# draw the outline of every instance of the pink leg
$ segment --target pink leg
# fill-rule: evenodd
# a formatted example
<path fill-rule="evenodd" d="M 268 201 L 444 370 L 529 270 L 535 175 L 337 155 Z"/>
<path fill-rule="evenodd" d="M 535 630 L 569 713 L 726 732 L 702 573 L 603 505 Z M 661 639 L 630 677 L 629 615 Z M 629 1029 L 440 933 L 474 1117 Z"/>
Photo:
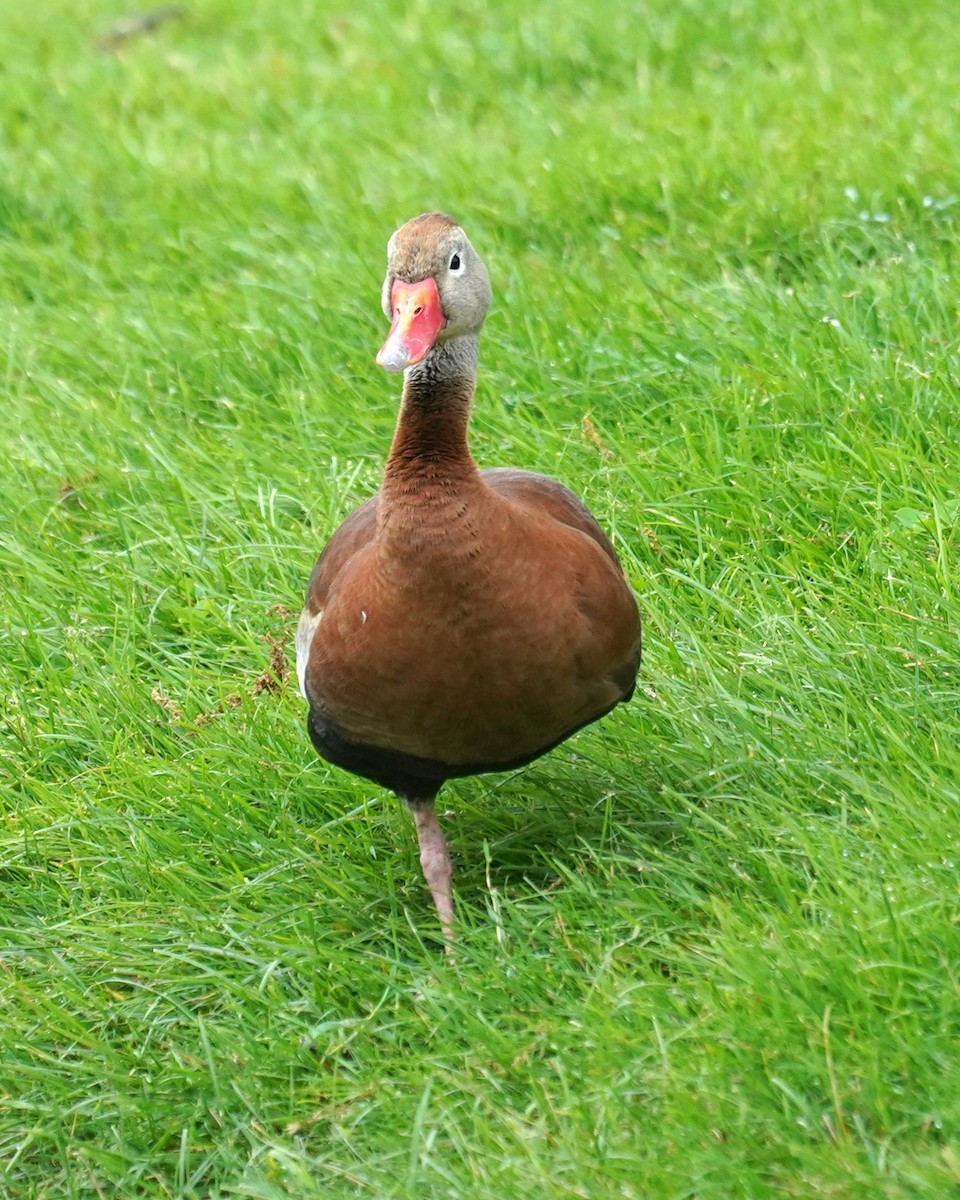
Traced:
<path fill-rule="evenodd" d="M 447 953 L 452 953 L 451 943 L 454 936 L 454 913 L 451 890 L 452 871 L 448 847 L 432 807 L 427 809 L 411 809 L 417 830 L 420 849 L 420 860 L 424 876 L 432 894 L 445 940 Z"/>

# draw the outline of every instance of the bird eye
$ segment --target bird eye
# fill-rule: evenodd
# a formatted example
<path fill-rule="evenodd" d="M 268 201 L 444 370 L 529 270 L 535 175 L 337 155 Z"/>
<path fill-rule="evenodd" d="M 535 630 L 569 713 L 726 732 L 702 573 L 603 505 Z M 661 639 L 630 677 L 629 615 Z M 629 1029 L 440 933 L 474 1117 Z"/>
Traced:
<path fill-rule="evenodd" d="M 461 260 L 459 254 L 455 253 L 450 260 L 449 269 L 454 272 L 458 272 L 461 268 Z"/>

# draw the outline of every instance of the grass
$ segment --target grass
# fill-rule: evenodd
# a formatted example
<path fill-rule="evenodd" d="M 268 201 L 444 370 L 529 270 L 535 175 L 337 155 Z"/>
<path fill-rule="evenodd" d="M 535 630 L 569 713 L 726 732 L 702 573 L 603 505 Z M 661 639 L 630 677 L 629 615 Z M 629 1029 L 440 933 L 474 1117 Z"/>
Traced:
<path fill-rule="evenodd" d="M 0 15 L 4 108 L 0 145 L 0 574 L 0 1193 L 25 1200 L 97 1198 L 564 1197 L 687 1200 L 774 1196 L 906 1199 L 960 1197 L 960 807 L 958 612 L 960 492 L 956 261 L 960 188 L 959 26 L 947 0 L 794 6 L 782 0 L 552 6 L 383 0 L 377 6 L 199 0 L 151 34 L 97 48 L 124 8 L 104 0 L 37 0 Z M 613 534 L 645 613 L 646 659 L 637 700 L 522 773 L 456 782 L 445 793 L 464 933 L 457 963 L 443 962 L 408 819 L 393 799 L 313 758 L 295 685 L 266 686 L 316 554 L 339 519 L 375 487 L 395 416 L 395 385 L 372 364 L 384 328 L 377 300 L 386 237 L 403 218 L 436 206 L 458 215 L 489 264 L 495 288 L 472 439 L 480 462 L 538 468 L 577 487 Z"/>

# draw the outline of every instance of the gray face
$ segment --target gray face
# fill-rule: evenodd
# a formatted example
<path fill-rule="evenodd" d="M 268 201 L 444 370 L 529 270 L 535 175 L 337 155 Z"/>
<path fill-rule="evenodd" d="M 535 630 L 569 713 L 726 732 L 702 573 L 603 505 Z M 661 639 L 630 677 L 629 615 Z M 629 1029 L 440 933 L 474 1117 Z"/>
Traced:
<path fill-rule="evenodd" d="M 446 322 L 437 339 L 443 341 L 466 334 L 479 332 L 492 299 L 490 284 L 486 269 L 460 226 L 450 218 L 432 212 L 407 221 L 389 240 L 387 251 L 387 270 L 382 292 L 383 311 L 388 318 L 392 317 L 391 293 L 395 279 L 413 284 L 427 278 L 434 278 Z"/>

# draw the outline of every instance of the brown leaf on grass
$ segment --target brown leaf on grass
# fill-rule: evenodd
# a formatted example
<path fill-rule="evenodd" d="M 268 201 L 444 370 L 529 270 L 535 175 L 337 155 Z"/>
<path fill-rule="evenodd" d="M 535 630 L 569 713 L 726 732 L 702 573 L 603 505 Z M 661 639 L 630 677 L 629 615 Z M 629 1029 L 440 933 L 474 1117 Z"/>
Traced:
<path fill-rule="evenodd" d="M 581 428 L 584 436 L 605 460 L 611 460 L 616 457 L 613 451 L 605 444 L 589 413 L 583 415 L 581 422 Z"/>
<path fill-rule="evenodd" d="M 58 486 L 56 496 L 58 503 L 69 501 L 83 507 L 82 500 L 79 494 L 82 489 L 96 481 L 98 477 L 96 472 L 90 471 L 83 475 L 76 481 L 65 479 Z"/>
<path fill-rule="evenodd" d="M 195 719 L 193 723 L 195 727 L 202 728 L 211 722 L 216 717 L 221 715 L 228 710 L 240 707 L 243 702 L 243 698 L 240 694 L 230 693 L 212 709 L 199 714 Z"/>
<path fill-rule="evenodd" d="M 287 634 L 276 637 L 269 634 L 260 635 L 260 640 L 270 645 L 270 667 L 261 673 L 254 684 L 253 695 L 258 695 L 265 691 L 278 692 L 286 685 L 289 675 L 289 671 L 286 660 L 285 648 L 289 639 Z"/>
<path fill-rule="evenodd" d="M 161 687 L 158 685 L 151 691 L 151 699 L 168 713 L 172 720 L 179 722 L 183 720 L 183 712 L 179 705 L 172 699 L 164 695 Z"/>
<path fill-rule="evenodd" d="M 161 685 L 156 685 L 151 694 L 152 700 L 166 711 L 172 721 L 184 725 L 186 734 L 202 728 L 229 710 L 242 707 L 244 697 L 237 693 L 228 694 L 211 709 L 200 713 L 191 720 L 185 718 L 184 711 L 178 703 L 164 694 Z M 250 695 L 257 696 L 265 692 L 278 693 L 285 687 L 289 678 L 289 671 L 284 650 L 290 638 L 286 633 L 276 637 L 265 633 L 259 639 L 270 646 L 270 665 L 253 682 Z"/>
<path fill-rule="evenodd" d="M 242 705 L 243 697 L 238 694 L 229 694 L 212 709 L 201 713 L 191 720 L 185 716 L 183 708 L 174 700 L 164 694 L 161 685 L 156 685 L 151 694 L 151 699 L 165 711 L 173 722 L 184 726 L 184 732 L 188 735 L 198 729 L 202 728 L 229 709 L 236 708 Z"/>

